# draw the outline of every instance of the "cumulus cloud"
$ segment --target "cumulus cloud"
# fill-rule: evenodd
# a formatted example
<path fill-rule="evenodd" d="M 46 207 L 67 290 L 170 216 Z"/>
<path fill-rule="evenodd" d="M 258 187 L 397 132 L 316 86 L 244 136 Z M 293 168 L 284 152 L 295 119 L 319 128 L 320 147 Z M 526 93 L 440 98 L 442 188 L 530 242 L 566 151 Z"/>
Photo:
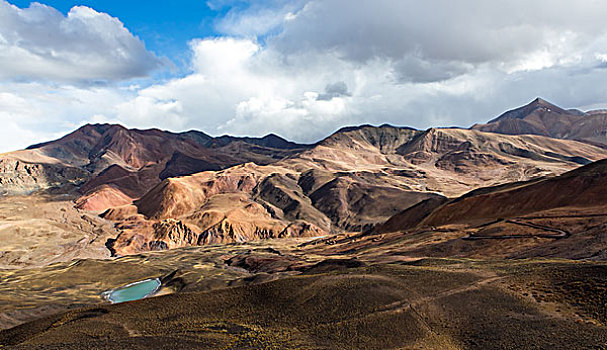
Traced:
<path fill-rule="evenodd" d="M 21 9 L 4 0 L 0 0 L 0 80 L 47 80 L 55 82 L 75 83 L 100 81 L 107 82 L 146 76 L 149 72 L 161 66 L 162 61 L 146 49 L 142 41 L 132 35 L 118 19 L 84 6 L 73 7 L 65 16 L 54 8 L 33 2 L 28 8 Z"/>
<path fill-rule="evenodd" d="M 317 100 L 321 100 L 328 101 L 332 100 L 334 98 L 349 96 L 351 96 L 351 94 L 348 90 L 346 83 L 342 81 L 330 84 L 326 85 L 324 93 L 318 95 Z"/>
<path fill-rule="evenodd" d="M 31 82 L 0 83 L 0 121 L 3 125 L 0 129 L 0 152 L 9 151 L 23 148 L 33 144 L 57 138 L 87 122 L 92 121 L 119 120 L 111 118 L 115 113 L 115 106 L 137 96 L 126 88 L 98 87 L 81 87 Z"/>
<path fill-rule="evenodd" d="M 598 69 L 605 61 L 600 49 L 607 41 L 607 32 L 599 15 L 607 5 L 591 1 L 573 4 L 540 0 L 530 2 L 516 1 L 500 4 L 469 0 L 454 3 L 446 0 L 353 2 L 343 0 L 307 1 L 285 18 L 283 4 L 268 7 L 252 6 L 231 11 L 219 26 L 224 32 L 236 36 L 192 41 L 192 75 L 140 91 L 146 107 L 128 109 L 134 102 L 127 102 L 122 106 L 129 112 L 121 114 L 124 119 L 140 110 L 149 115 L 162 115 L 167 104 L 179 106 L 179 112 L 169 114 L 175 125 L 200 128 L 212 134 L 225 133 L 255 135 L 274 132 L 298 141 L 313 142 L 344 125 L 366 123 L 408 125 L 420 128 L 435 126 L 467 126 L 490 119 L 504 110 L 525 103 L 539 95 L 568 107 L 596 104 L 603 96 L 588 84 L 606 75 Z M 279 33 L 269 34 L 257 27 L 240 25 L 255 22 L 260 13 L 274 13 L 276 18 L 282 18 Z M 568 89 L 560 88 L 566 81 Z"/>
<path fill-rule="evenodd" d="M 272 132 L 310 142 L 327 128 L 326 122 L 334 120 L 330 127 L 336 126 L 347 116 L 344 98 L 349 94 L 342 77 L 351 73 L 352 67 L 343 67 L 349 71 L 324 71 L 324 64 L 309 70 L 282 64 L 277 53 L 263 49 L 261 45 L 250 39 L 218 38 L 216 39 L 195 40 L 190 43 L 192 54 L 192 74 L 163 84 L 157 84 L 139 91 L 137 97 L 117 107 L 119 118 L 133 124 L 153 120 L 159 126 L 171 129 L 199 128 L 216 135 L 224 133 L 258 135 Z M 333 94 L 331 100 L 323 100 L 318 98 L 326 87 L 324 94 Z M 327 85 L 327 81 L 342 83 Z M 321 118 L 325 122 L 313 123 Z"/>
<path fill-rule="evenodd" d="M 465 73 L 471 68 L 484 64 L 490 64 L 509 71 L 540 69 L 575 60 L 575 56 L 595 39 L 606 34 L 602 16 L 607 10 L 607 3 L 589 0 L 574 2 L 549 0 L 490 2 L 474 0 L 464 0 L 456 2 L 445 0 L 432 0 L 421 2 L 413 0 L 380 0 L 353 4 L 347 0 L 331 0 L 327 1 L 309 1 L 294 19 L 285 23 L 284 30 L 271 44 L 286 54 L 300 54 L 311 50 L 322 51 L 336 51 L 345 59 L 362 62 L 379 57 L 393 60 L 403 68 L 405 76 L 411 76 L 410 80 L 419 81 L 447 79 Z"/>

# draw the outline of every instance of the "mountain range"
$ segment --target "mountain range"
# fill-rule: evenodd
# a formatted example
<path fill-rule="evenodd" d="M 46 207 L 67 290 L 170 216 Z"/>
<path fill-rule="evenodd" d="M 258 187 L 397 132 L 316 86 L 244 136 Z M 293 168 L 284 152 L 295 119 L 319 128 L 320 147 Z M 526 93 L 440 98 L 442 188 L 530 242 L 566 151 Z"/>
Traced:
<path fill-rule="evenodd" d="M 142 130 L 107 124 L 86 125 L 58 140 L 32 146 L 25 150 L 4 154 L 0 158 L 0 189 L 6 194 L 22 194 L 60 188 L 76 194 L 75 205 L 78 209 L 98 213 L 105 219 L 113 221 L 120 233 L 106 244 L 114 254 L 130 254 L 148 250 L 159 250 L 202 244 L 240 242 L 257 239 L 285 237 L 312 237 L 349 232 L 364 232 L 384 223 L 389 226 L 395 222 L 394 216 L 420 203 L 441 203 L 447 198 L 454 198 L 480 188 L 555 176 L 607 157 L 601 125 L 606 114 L 563 109 L 537 98 L 526 106 L 510 111 L 484 125 L 476 125 L 469 129 L 435 128 L 424 130 L 386 125 L 375 127 L 367 125 L 343 128 L 313 145 L 295 144 L 272 134 L 262 138 L 212 137 L 197 131 L 174 133 L 154 129 Z"/>
<path fill-rule="evenodd" d="M 607 343 L 607 263 L 607 161 L 606 112 L 566 110 L 538 98 L 527 105 L 470 128 L 432 128 L 425 130 L 387 125 L 345 127 L 314 144 L 296 144 L 273 134 L 263 137 L 212 137 L 198 131 L 175 133 L 155 129 L 139 130 L 108 124 L 85 125 L 62 138 L 0 155 L 0 349 L 165 348 L 404 349 L 600 348 Z M 149 281 L 159 282 L 159 289 L 139 300 L 111 305 L 101 295 Z"/>

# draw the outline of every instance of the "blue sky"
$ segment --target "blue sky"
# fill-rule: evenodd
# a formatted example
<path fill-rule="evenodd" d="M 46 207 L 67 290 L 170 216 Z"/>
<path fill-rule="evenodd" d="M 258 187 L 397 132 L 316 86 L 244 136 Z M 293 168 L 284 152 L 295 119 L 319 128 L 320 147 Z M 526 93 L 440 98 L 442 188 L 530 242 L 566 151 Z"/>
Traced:
<path fill-rule="evenodd" d="M 158 55 L 167 57 L 180 67 L 187 66 L 188 41 L 193 38 L 215 36 L 214 22 L 223 16 L 231 9 L 227 6 L 211 9 L 205 0 L 183 0 L 161 1 L 131 0 L 93 0 L 71 1 L 65 0 L 61 1 L 36 1 L 55 8 L 66 15 L 73 6 L 88 6 L 100 12 L 104 12 L 120 19 L 129 30 L 144 41 L 147 48 Z M 22 8 L 29 6 L 32 1 L 16 0 L 10 2 Z M 245 7 L 245 4 L 237 3 L 235 7 Z"/>
<path fill-rule="evenodd" d="M 20 0 L 0 0 L 0 137 L 0 153 L 58 137 L 86 123 L 107 122 L 140 128 L 159 128 L 174 131 L 197 129 L 212 135 L 262 136 L 271 132 L 297 142 L 315 142 L 345 125 L 389 123 L 422 129 L 439 126 L 467 126 L 492 119 L 508 109 L 523 105 L 538 96 L 566 108 L 590 109 L 607 107 L 607 27 L 603 24 L 607 13 L 607 2 L 588 0 L 510 0 L 502 3 L 482 0 L 385 0 L 363 1 L 341 0 L 232 0 L 122 1 L 112 0 L 42 1 L 42 5 Z"/>

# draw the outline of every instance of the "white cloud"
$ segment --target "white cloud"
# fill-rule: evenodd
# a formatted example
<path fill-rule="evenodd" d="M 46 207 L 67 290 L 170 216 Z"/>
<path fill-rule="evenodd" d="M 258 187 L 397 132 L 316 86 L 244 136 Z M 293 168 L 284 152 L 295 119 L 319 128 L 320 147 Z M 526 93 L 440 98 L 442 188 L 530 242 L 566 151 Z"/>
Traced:
<path fill-rule="evenodd" d="M 151 70 L 159 67 L 162 63 L 155 55 L 147 51 L 142 41 L 132 35 L 118 19 L 84 6 L 73 7 L 66 16 L 53 8 L 34 2 L 28 8 L 20 9 L 4 0 L 0 0 L 0 80 L 47 80 L 58 82 L 78 83 L 94 81 L 114 81 L 146 76 Z"/>
<path fill-rule="evenodd" d="M 313 142 L 342 126 L 362 123 L 408 125 L 420 128 L 449 125 L 466 126 L 490 119 L 504 110 L 527 102 L 536 96 L 540 95 L 571 108 L 582 103 L 581 95 L 590 101 L 603 98 L 596 88 L 590 92 L 585 84 L 590 78 L 588 72 L 594 77 L 606 77 L 607 71 L 594 69 L 601 61 L 591 46 L 572 54 L 550 48 L 560 48 L 580 36 L 567 32 L 557 39 L 551 40 L 539 50 L 506 60 L 478 62 L 438 58 L 434 61 L 408 53 L 401 59 L 379 51 L 363 60 L 345 54 L 343 49 L 331 48 L 285 51 L 283 44 L 291 32 L 288 26 L 281 35 L 260 45 L 253 39 L 217 38 L 191 41 L 191 49 L 193 54 L 191 75 L 141 90 L 139 97 L 120 106 L 119 119 L 141 123 L 147 120 L 170 129 L 198 128 L 212 134 L 261 135 L 272 132 L 300 142 Z M 306 17 L 307 6 L 291 22 Z M 567 80 L 568 90 L 563 90 L 558 84 Z M 165 111 L 167 105 L 178 106 L 178 110 Z M 329 31 L 326 36 L 335 35 Z"/>
<path fill-rule="evenodd" d="M 389 123 L 424 128 L 432 126 L 466 126 L 491 119 L 505 110 L 528 102 L 539 95 L 564 107 L 597 106 L 607 103 L 607 54 L 607 31 L 602 16 L 607 10 L 607 3 L 585 0 L 574 3 L 562 0 L 509 1 L 505 2 L 432 0 L 423 2 L 408 0 L 378 1 L 312 0 L 305 2 L 255 1 L 232 9 L 217 25 L 223 37 L 195 39 L 190 42 L 191 58 L 189 74 L 142 87 L 127 81 L 127 87 L 67 87 L 61 78 L 54 82 L 20 83 L 12 81 L 0 84 L 0 95 L 5 97 L 0 119 L 32 132 L 23 138 L 37 141 L 53 132 L 66 131 L 86 121 L 118 121 L 130 127 L 156 127 L 176 131 L 196 128 L 214 135 L 225 134 L 260 136 L 272 132 L 299 142 L 314 142 L 344 125 Z M 39 8 L 28 16 L 57 16 L 49 23 L 58 23 L 70 19 L 43 6 Z M 65 75 L 61 65 L 45 63 L 43 78 L 54 79 L 50 74 Z M 103 70 L 106 55 L 92 50 L 92 71 Z M 100 27 L 119 20 L 88 10 L 83 11 L 100 20 Z M 66 51 L 65 47 L 51 41 L 40 49 L 45 53 Z M 212 4 L 217 9 L 232 4 L 234 0 L 215 0 Z M 8 34 L 0 30 L 0 46 L 13 42 Z M 109 37 L 132 36 L 121 26 L 117 33 L 110 32 Z M 48 132 L 38 125 L 53 125 L 54 130 Z M 86 25 L 96 29 L 95 21 L 85 20 Z M 44 36 L 34 31 L 32 37 Z"/>
<path fill-rule="evenodd" d="M 603 24 L 603 14 L 607 12 L 607 3 L 593 0 L 570 1 L 538 0 L 530 1 L 516 0 L 500 2 L 465 0 L 455 2 L 447 0 L 431 0 L 422 2 L 413 0 L 385 0 L 352 2 L 347 0 L 329 0 L 325 1 L 309 1 L 293 20 L 284 23 L 284 31 L 268 44 L 286 55 L 298 55 L 314 50 L 319 52 L 334 51 L 347 60 L 362 62 L 379 57 L 393 60 L 400 76 L 406 81 L 421 82 L 445 80 L 485 65 L 511 72 L 519 70 L 536 70 L 575 62 L 579 53 L 585 49 L 595 40 L 607 36 L 607 29 Z M 247 13 L 243 11 L 242 16 L 247 17 Z"/>
<path fill-rule="evenodd" d="M 231 133 L 242 135 L 260 135 L 273 132 L 298 140 L 313 141 L 330 128 L 336 127 L 345 122 L 351 107 L 347 106 L 351 94 L 348 88 L 348 81 L 353 84 L 354 78 L 345 79 L 358 69 L 351 64 L 343 65 L 339 59 L 325 56 L 312 57 L 308 60 L 323 60 L 317 65 L 308 65 L 307 68 L 283 64 L 276 52 L 265 50 L 252 40 L 244 39 L 223 38 L 191 41 L 193 55 L 191 75 L 141 90 L 138 97 L 118 106 L 119 118 L 130 124 L 153 120 L 159 126 L 171 129 L 198 128 L 213 134 Z M 326 71 L 326 65 L 333 61 L 335 69 Z M 178 110 L 166 110 L 167 106 L 179 106 Z M 368 74 L 359 69 L 361 74 Z"/>
<path fill-rule="evenodd" d="M 403 80 L 399 66 L 390 58 L 378 58 L 361 62 L 345 59 L 335 52 L 315 51 L 286 56 L 271 46 L 262 46 L 249 39 L 222 38 L 218 39 L 195 40 L 191 44 L 193 58 L 191 75 L 141 90 L 138 97 L 119 106 L 118 118 L 131 125 L 144 126 L 158 126 L 172 130 L 197 128 L 214 135 L 225 134 L 260 136 L 272 132 L 299 142 L 314 142 L 342 126 L 366 123 L 378 124 L 387 123 L 425 128 L 432 126 L 467 126 L 490 119 L 506 109 L 525 103 L 539 95 L 568 107 L 592 103 L 603 98 L 605 92 L 595 88 L 599 80 L 607 77 L 607 70 L 590 69 L 590 73 L 573 73 L 565 67 L 552 64 L 550 69 L 497 69 L 488 64 L 436 81 L 432 79 Z M 590 81 L 595 86 L 590 92 L 586 84 Z M 561 81 L 567 81 L 567 89 L 560 88 Z"/>
<path fill-rule="evenodd" d="M 109 115 L 115 115 L 114 106 L 133 97 L 131 92 L 115 88 L 87 88 L 68 86 L 54 86 L 38 83 L 2 83 L 0 87 L 0 122 L 2 126 L 0 130 L 0 152 L 21 149 L 35 143 L 46 141 L 57 138 L 91 120 L 111 119 Z"/>
<path fill-rule="evenodd" d="M 279 31 L 283 27 L 284 23 L 297 18 L 297 13 L 306 4 L 307 0 L 250 0 L 246 1 L 230 0 L 215 0 L 206 2 L 211 9 L 218 10 L 230 6 L 230 9 L 225 16 L 218 20 L 215 25 L 215 29 L 222 34 L 231 36 L 249 38 L 262 36 Z"/>
<path fill-rule="evenodd" d="M 242 74 L 245 67 L 248 62 L 260 49 L 257 44 L 249 40 L 239 40 L 231 38 L 207 40 L 194 40 L 189 44 L 193 52 L 192 68 L 197 72 L 203 75 L 207 75 Z"/>

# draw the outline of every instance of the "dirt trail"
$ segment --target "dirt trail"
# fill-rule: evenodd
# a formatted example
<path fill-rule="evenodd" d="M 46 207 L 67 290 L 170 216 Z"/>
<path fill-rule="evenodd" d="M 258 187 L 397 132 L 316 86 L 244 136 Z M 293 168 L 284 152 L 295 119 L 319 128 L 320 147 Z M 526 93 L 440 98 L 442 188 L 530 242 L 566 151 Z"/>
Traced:
<path fill-rule="evenodd" d="M 567 231 L 546 226 L 533 224 L 532 223 L 522 222 L 515 220 L 508 219 L 506 220 L 500 220 L 490 223 L 492 224 L 502 222 L 523 226 L 541 230 L 548 232 L 554 232 L 554 234 L 529 234 L 513 235 L 491 236 L 485 236 L 472 234 L 461 239 L 468 240 L 493 239 L 512 239 L 535 238 L 562 239 L 571 236 L 571 233 Z"/>

